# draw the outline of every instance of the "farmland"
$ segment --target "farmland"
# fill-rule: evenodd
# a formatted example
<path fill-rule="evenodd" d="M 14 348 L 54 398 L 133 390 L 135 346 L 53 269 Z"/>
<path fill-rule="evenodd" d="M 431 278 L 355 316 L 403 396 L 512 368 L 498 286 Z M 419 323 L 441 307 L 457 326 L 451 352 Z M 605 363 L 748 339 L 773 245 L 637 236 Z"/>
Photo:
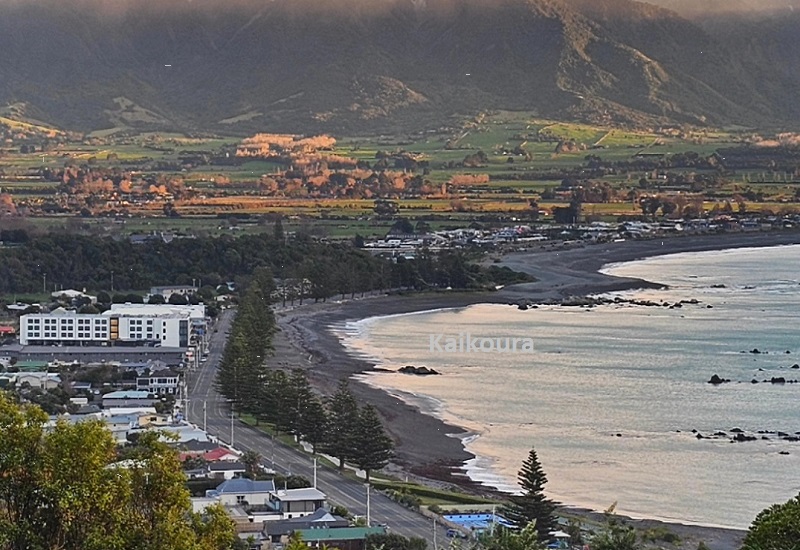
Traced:
<path fill-rule="evenodd" d="M 538 119 L 529 113 L 500 111 L 463 119 L 446 128 L 411 135 L 298 137 L 264 134 L 266 152 L 243 151 L 240 137 L 107 130 L 80 135 L 51 128 L 34 121 L 0 118 L 6 140 L 0 148 L 0 186 L 3 198 L 2 225 L 27 223 L 46 229 L 64 228 L 100 233 L 168 231 L 216 234 L 261 231 L 277 216 L 284 217 L 290 230 L 306 230 L 331 237 L 383 234 L 393 218 L 404 217 L 437 227 L 550 219 L 556 209 L 579 203 L 582 219 L 607 221 L 644 214 L 643 203 L 652 198 L 678 205 L 663 212 L 676 216 L 723 212 L 790 212 L 800 194 L 800 155 L 779 141 L 787 137 L 698 128 L 625 129 Z M 391 201 L 391 212 L 378 212 L 376 198 Z M 314 144 L 324 137 L 324 148 Z"/>

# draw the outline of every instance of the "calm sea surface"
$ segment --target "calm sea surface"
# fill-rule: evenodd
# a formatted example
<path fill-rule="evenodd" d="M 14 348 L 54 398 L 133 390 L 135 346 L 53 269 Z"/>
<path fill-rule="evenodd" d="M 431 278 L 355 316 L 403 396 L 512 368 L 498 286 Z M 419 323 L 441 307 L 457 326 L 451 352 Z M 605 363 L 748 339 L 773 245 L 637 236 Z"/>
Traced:
<path fill-rule="evenodd" d="M 800 371 L 790 367 L 800 361 L 800 246 L 680 254 L 609 266 L 605 272 L 666 283 L 670 290 L 620 293 L 612 296 L 660 301 L 699 300 L 700 304 L 673 309 L 622 304 L 591 308 L 544 307 L 523 312 L 511 306 L 489 305 L 366 319 L 338 328 L 348 348 L 390 369 L 410 364 L 433 367 L 443 375 L 423 377 L 391 373 L 365 375 L 366 382 L 384 388 L 473 433 L 466 447 L 479 457 L 466 466 L 473 478 L 509 491 L 515 490 L 516 471 L 534 445 L 549 479 L 548 494 L 560 502 L 603 509 L 618 501 L 617 511 L 635 516 L 744 528 L 762 508 L 800 493 L 800 445 L 770 435 L 768 440 L 734 443 L 727 438 L 698 440 L 692 429 L 707 435 L 730 430 L 800 432 L 800 384 L 750 383 L 775 377 L 800 380 Z M 443 349 L 447 338 L 468 333 L 488 348 L 507 338 L 533 338 L 535 353 L 444 352 L 431 342 L 432 337 Z M 732 382 L 718 386 L 706 383 L 714 373 Z"/>

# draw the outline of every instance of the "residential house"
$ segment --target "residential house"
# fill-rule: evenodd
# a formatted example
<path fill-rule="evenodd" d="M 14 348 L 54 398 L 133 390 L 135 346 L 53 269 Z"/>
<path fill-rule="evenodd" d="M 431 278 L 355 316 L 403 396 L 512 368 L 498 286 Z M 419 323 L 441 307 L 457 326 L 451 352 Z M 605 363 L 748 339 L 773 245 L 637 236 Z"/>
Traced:
<path fill-rule="evenodd" d="M 280 514 L 283 519 L 290 519 L 310 515 L 319 509 L 324 507 L 326 503 L 326 495 L 317 489 L 313 488 L 300 488 L 298 489 L 278 490 L 271 494 L 269 500 L 271 507 Z"/>
<path fill-rule="evenodd" d="M 235 462 L 239 460 L 240 456 L 237 452 L 224 447 L 217 447 L 217 448 L 207 452 L 201 456 L 208 462 Z"/>
<path fill-rule="evenodd" d="M 261 481 L 256 481 L 245 478 L 234 478 L 236 479 L 226 480 L 215 489 L 206 492 L 206 497 L 215 499 L 215 501 L 225 506 L 233 506 L 246 504 L 254 506 L 264 506 L 271 507 L 270 497 L 275 491 L 275 486 L 273 480 Z"/>
<path fill-rule="evenodd" d="M 150 413 L 146 414 L 140 414 L 138 418 L 138 425 L 143 428 L 162 427 L 170 425 L 172 423 L 172 419 L 170 415 L 162 414 L 153 414 Z"/>
<path fill-rule="evenodd" d="M 9 387 L 14 386 L 20 389 L 25 383 L 32 388 L 36 388 L 42 390 L 54 389 L 60 385 L 61 381 L 59 374 L 55 373 L 39 372 L 20 372 L 16 373 L 6 373 L 0 377 L 0 387 Z"/>
<path fill-rule="evenodd" d="M 263 532 L 264 538 L 272 544 L 287 544 L 291 535 L 297 530 L 302 530 L 316 528 L 340 528 L 349 527 L 349 522 L 347 519 L 334 515 L 322 508 L 309 515 L 303 517 L 283 520 L 264 522 Z"/>
<path fill-rule="evenodd" d="M 170 369 L 166 369 L 150 373 L 150 374 L 136 378 L 136 389 L 139 391 L 146 391 L 153 394 L 160 395 L 174 395 L 178 393 L 179 381 L 179 375 Z"/>
<path fill-rule="evenodd" d="M 299 534 L 303 542 L 309 547 L 318 548 L 324 545 L 342 550 L 365 550 L 366 546 L 366 538 L 371 535 L 386 534 L 386 527 L 360 527 L 330 528 L 324 527 L 318 528 L 305 529 L 294 531 Z"/>
<path fill-rule="evenodd" d="M 243 475 L 246 471 L 246 465 L 240 462 L 228 461 L 224 461 L 220 462 L 213 462 L 207 465 L 207 476 L 216 479 L 221 479 L 230 480 Z"/>
<path fill-rule="evenodd" d="M 207 452 L 219 448 L 219 444 L 211 441 L 199 439 L 192 439 L 180 443 L 177 447 L 180 453 L 180 460 L 184 462 L 187 458 L 201 456 Z"/>
<path fill-rule="evenodd" d="M 154 406 L 158 399 L 154 398 L 148 391 L 115 391 L 102 395 L 102 403 L 104 409 L 112 408 L 145 407 L 150 407 Z"/>

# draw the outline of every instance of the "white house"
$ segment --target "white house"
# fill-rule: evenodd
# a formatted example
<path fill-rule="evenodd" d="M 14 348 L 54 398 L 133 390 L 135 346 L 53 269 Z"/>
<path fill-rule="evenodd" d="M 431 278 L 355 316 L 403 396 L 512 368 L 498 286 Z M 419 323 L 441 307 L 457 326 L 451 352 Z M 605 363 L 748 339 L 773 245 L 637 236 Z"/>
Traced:
<path fill-rule="evenodd" d="M 246 467 L 243 463 L 236 461 L 222 461 L 220 462 L 213 462 L 207 465 L 207 472 L 210 477 L 220 479 L 231 480 L 246 473 Z"/>
<path fill-rule="evenodd" d="M 52 292 L 51 297 L 55 299 L 61 299 L 71 301 L 78 299 L 87 299 L 90 303 L 94 304 L 98 301 L 96 296 L 89 295 L 84 292 L 70 289 L 65 289 Z"/>
<path fill-rule="evenodd" d="M 7 373 L 0 376 L 0 387 L 5 387 L 13 385 L 19 388 L 26 383 L 33 388 L 44 390 L 53 389 L 59 386 L 61 380 L 58 373 L 38 372 L 21 372 L 19 373 Z"/>
<path fill-rule="evenodd" d="M 139 391 L 128 390 L 124 391 L 116 391 L 108 393 L 102 396 L 103 409 L 116 408 L 132 408 L 141 407 L 148 408 L 153 406 L 157 399 L 152 398 L 149 392 L 145 391 Z"/>
<path fill-rule="evenodd" d="M 299 489 L 277 490 L 270 495 L 270 499 L 271 507 L 280 514 L 280 519 L 290 519 L 297 518 L 309 515 L 324 507 L 326 503 L 326 495 L 317 489 L 313 488 L 297 488 Z"/>
<path fill-rule="evenodd" d="M 151 373 L 145 376 L 138 377 L 136 381 L 136 389 L 140 391 L 146 391 L 150 393 L 160 395 L 173 394 L 177 394 L 179 383 L 179 375 L 169 369 L 165 369 Z"/>
<path fill-rule="evenodd" d="M 275 491 L 275 486 L 273 480 L 261 481 L 256 481 L 245 478 L 234 478 L 236 479 L 226 480 L 215 489 L 206 492 L 206 497 L 212 498 L 224 506 L 233 506 L 245 504 L 259 506 L 271 506 L 271 496 Z"/>

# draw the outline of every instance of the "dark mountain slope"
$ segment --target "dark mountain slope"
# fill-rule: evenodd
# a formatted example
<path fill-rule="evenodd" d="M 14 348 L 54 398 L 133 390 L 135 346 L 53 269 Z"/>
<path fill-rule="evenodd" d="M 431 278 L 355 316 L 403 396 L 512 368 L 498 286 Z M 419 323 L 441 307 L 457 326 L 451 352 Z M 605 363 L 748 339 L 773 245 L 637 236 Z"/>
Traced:
<path fill-rule="evenodd" d="M 747 64 L 763 62 L 763 55 L 741 59 L 708 32 L 666 10 L 626 0 L 430 0 L 426 3 L 401 0 L 377 0 L 369 5 L 343 0 L 321 5 L 295 0 L 231 3 L 138 0 L 63 2 L 43 1 L 0 5 L 0 102 L 25 101 L 37 115 L 66 127 L 88 129 L 114 125 L 225 129 L 241 133 L 258 129 L 360 131 L 386 131 L 441 123 L 451 115 L 489 108 L 532 109 L 548 116 L 575 115 L 600 119 L 758 124 L 800 118 L 790 99 L 791 76 L 778 70 L 765 83 L 763 71 Z"/>

